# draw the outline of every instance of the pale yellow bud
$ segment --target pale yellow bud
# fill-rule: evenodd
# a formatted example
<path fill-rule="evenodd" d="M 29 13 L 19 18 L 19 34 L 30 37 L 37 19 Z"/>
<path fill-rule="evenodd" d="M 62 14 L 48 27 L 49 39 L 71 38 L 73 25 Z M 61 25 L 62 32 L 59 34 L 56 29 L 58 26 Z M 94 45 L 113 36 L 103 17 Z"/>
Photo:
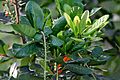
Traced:
<path fill-rule="evenodd" d="M 79 16 L 75 16 L 73 21 L 76 26 L 79 25 L 80 21 L 80 20 Z"/>

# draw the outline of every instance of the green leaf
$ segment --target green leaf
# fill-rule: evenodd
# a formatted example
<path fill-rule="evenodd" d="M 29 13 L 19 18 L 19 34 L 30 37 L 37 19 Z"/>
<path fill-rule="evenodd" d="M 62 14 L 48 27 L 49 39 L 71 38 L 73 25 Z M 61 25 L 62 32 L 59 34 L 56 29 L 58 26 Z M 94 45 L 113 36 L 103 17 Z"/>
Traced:
<path fill-rule="evenodd" d="M 79 27 L 79 33 L 81 34 L 84 30 L 86 26 L 87 21 L 89 18 L 89 11 L 87 10 L 82 14 Z"/>
<path fill-rule="evenodd" d="M 45 28 L 44 26 L 44 32 L 46 36 L 50 35 L 52 32 L 51 28 L 46 26 Z"/>
<path fill-rule="evenodd" d="M 93 60 L 91 60 L 88 64 L 88 65 L 95 66 L 99 65 L 103 65 L 108 61 L 104 60 L 99 61 Z"/>
<path fill-rule="evenodd" d="M 76 46 L 75 44 L 71 50 L 74 51 L 75 51 L 82 48 L 85 44 L 84 42 L 82 42 L 78 43 Z"/>
<path fill-rule="evenodd" d="M 40 42 L 38 41 L 42 40 L 42 35 L 38 33 L 36 34 L 35 34 L 34 39 L 36 42 Z"/>
<path fill-rule="evenodd" d="M 55 23 L 53 25 L 52 30 L 54 35 L 57 35 L 57 33 L 64 29 L 65 25 L 67 24 L 66 20 L 64 16 L 61 17 L 55 21 Z"/>
<path fill-rule="evenodd" d="M 74 18 L 76 16 L 82 17 L 81 16 L 83 12 L 83 8 L 77 6 L 73 6 L 72 8 L 72 12 L 71 17 Z"/>
<path fill-rule="evenodd" d="M 23 67 L 24 66 L 28 66 L 30 62 L 31 58 L 30 57 L 26 57 L 24 58 L 23 58 L 20 60 L 21 62 L 20 66 Z"/>
<path fill-rule="evenodd" d="M 70 5 L 66 4 L 64 4 L 64 8 L 63 6 L 65 13 L 66 13 L 70 15 L 72 8 Z"/>
<path fill-rule="evenodd" d="M 65 42 L 60 39 L 52 35 L 51 37 L 52 39 L 52 45 L 59 47 L 63 45 L 63 44 Z"/>
<path fill-rule="evenodd" d="M 83 75 L 82 78 L 84 80 L 93 80 L 95 79 L 91 76 L 87 75 Z"/>
<path fill-rule="evenodd" d="M 71 49 L 72 47 L 73 40 L 68 41 L 65 45 L 65 50 L 67 51 Z"/>
<path fill-rule="evenodd" d="M 74 33 L 75 29 L 75 26 L 72 20 L 68 14 L 66 13 L 64 13 L 65 18 L 68 24 Z"/>
<path fill-rule="evenodd" d="M 102 52 L 103 54 L 103 49 L 100 47 L 95 47 L 92 51 L 92 56 L 96 57 L 96 58 L 100 56 L 101 54 Z"/>
<path fill-rule="evenodd" d="M 87 58 L 77 58 L 79 59 L 67 61 L 66 63 L 69 64 L 73 64 L 77 63 L 84 64 L 89 62 L 90 60 Z"/>
<path fill-rule="evenodd" d="M 6 54 L 8 50 L 9 46 L 5 44 L 1 39 L 0 42 L 0 54 L 5 55 L 6 55 Z"/>
<path fill-rule="evenodd" d="M 88 68 L 75 64 L 68 64 L 64 67 L 74 73 L 78 74 L 82 75 L 81 74 L 85 75 L 88 74 L 92 74 L 92 70 Z"/>
<path fill-rule="evenodd" d="M 21 24 L 12 24 L 13 29 L 20 33 L 29 37 L 34 37 L 34 36 L 36 32 L 36 30 L 30 26 L 29 25 Z"/>
<path fill-rule="evenodd" d="M 27 20 L 26 16 L 20 16 L 20 24 L 25 24 L 31 26 L 31 23 L 30 25 L 28 18 Z"/>
<path fill-rule="evenodd" d="M 5 43 L 1 40 L 0 41 L 0 54 L 5 54 L 4 47 Z"/>
<path fill-rule="evenodd" d="M 28 44 L 24 46 L 17 52 L 16 51 L 16 55 L 15 56 L 19 58 L 24 57 L 30 56 L 32 54 L 39 52 L 40 48 L 40 45 L 37 43 L 31 43 L 29 44 Z"/>
<path fill-rule="evenodd" d="M 33 71 L 37 74 L 42 75 L 44 74 L 44 69 L 40 66 L 42 65 L 37 64 L 33 64 L 35 63 L 31 64 L 29 68 L 31 68 L 29 69 Z"/>
<path fill-rule="evenodd" d="M 106 23 L 106 22 L 109 17 L 109 15 L 105 15 L 103 16 L 96 21 L 92 26 L 93 27 L 91 27 L 83 34 L 86 35 L 90 35 L 91 34 L 99 28 L 103 27 L 102 28 L 109 22 Z"/>
<path fill-rule="evenodd" d="M 38 4 L 33 1 L 29 1 L 26 5 L 25 9 L 27 17 L 29 20 L 32 26 L 36 28 L 36 29 L 40 28 L 38 29 L 42 29 L 44 22 L 44 15 L 42 10 Z"/>
<path fill-rule="evenodd" d="M 44 24 L 43 28 L 47 26 L 51 28 L 52 24 L 53 25 L 51 16 L 53 16 L 51 14 L 53 13 L 50 13 L 50 10 L 46 8 L 43 9 L 44 17 L 45 17 L 44 20 Z"/>
<path fill-rule="evenodd" d="M 78 33 L 78 31 L 77 27 L 70 17 L 67 13 L 64 13 L 64 15 L 68 24 L 76 37 L 77 37 Z"/>
<path fill-rule="evenodd" d="M 7 71 L 11 65 L 14 61 L 15 60 L 11 59 L 9 60 L 8 60 L 4 62 L 0 63 L 0 71 Z"/>
<path fill-rule="evenodd" d="M 60 4 L 60 0 L 55 0 L 56 6 L 60 13 L 61 15 L 62 13 Z"/>
<path fill-rule="evenodd" d="M 40 64 L 44 70 L 45 66 L 44 67 L 45 60 L 43 58 L 41 61 L 40 59 Z M 53 74 L 53 72 L 51 71 L 49 66 L 47 64 L 46 69 L 48 72 L 48 73 Z"/>
<path fill-rule="evenodd" d="M 71 6 L 78 6 L 82 8 L 85 6 L 82 4 L 82 0 L 63 0 L 63 2 Z"/>
<path fill-rule="evenodd" d="M 84 40 L 82 39 L 71 37 L 71 39 L 76 41 L 79 42 L 84 42 Z"/>
<path fill-rule="evenodd" d="M 103 29 L 109 22 L 110 21 L 106 21 L 106 22 L 102 24 L 99 30 L 99 31 Z"/>
<path fill-rule="evenodd" d="M 79 16 L 75 16 L 73 21 L 75 26 L 75 31 L 77 35 L 79 33 L 79 29 L 80 21 Z"/>
<path fill-rule="evenodd" d="M 90 16 L 94 15 L 95 13 L 101 9 L 101 7 L 99 8 L 93 8 L 90 13 Z"/>

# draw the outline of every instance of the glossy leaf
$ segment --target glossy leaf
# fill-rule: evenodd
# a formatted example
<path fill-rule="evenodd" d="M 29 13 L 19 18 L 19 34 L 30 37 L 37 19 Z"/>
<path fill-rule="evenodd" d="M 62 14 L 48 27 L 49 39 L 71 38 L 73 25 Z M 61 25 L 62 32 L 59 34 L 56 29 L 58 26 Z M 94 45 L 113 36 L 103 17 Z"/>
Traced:
<path fill-rule="evenodd" d="M 36 31 L 33 27 L 23 24 L 12 24 L 13 29 L 15 30 L 23 35 L 25 35 L 29 37 L 33 37 L 35 35 Z"/>
<path fill-rule="evenodd" d="M 101 9 L 101 7 L 99 8 L 93 8 L 90 13 L 90 16 L 94 15 L 95 13 Z"/>
<path fill-rule="evenodd" d="M 95 66 L 100 65 L 104 65 L 107 61 L 102 60 L 102 61 L 91 60 L 88 64 L 88 65 Z"/>
<path fill-rule="evenodd" d="M 20 16 L 20 24 L 25 24 L 31 26 L 30 22 L 29 21 L 26 16 Z"/>
<path fill-rule="evenodd" d="M 77 6 L 73 6 L 72 9 L 71 17 L 74 18 L 76 16 L 82 17 L 81 16 L 83 12 L 83 8 Z"/>
<path fill-rule="evenodd" d="M 70 15 L 72 8 L 70 5 L 66 4 L 64 4 L 64 8 L 63 6 L 65 12 Z"/>
<path fill-rule="evenodd" d="M 79 42 L 84 42 L 84 40 L 82 39 L 71 37 L 72 40 Z"/>
<path fill-rule="evenodd" d="M 73 46 L 72 51 L 75 51 L 82 48 L 85 44 L 84 42 L 81 42 Z"/>
<path fill-rule="evenodd" d="M 78 6 L 82 8 L 83 8 L 84 5 L 82 4 L 82 0 L 65 0 L 64 3 L 66 3 L 70 5 L 71 6 Z"/>
<path fill-rule="evenodd" d="M 107 24 L 103 25 L 107 20 L 109 17 L 109 15 L 105 15 L 103 16 L 96 21 L 92 26 L 93 27 L 89 27 L 91 28 L 87 30 L 88 31 L 83 34 L 85 35 L 89 35 L 95 31 L 97 30 L 97 29 L 102 27 L 102 28 Z"/>
<path fill-rule="evenodd" d="M 86 28 L 86 24 L 89 17 L 89 11 L 87 10 L 82 14 L 79 27 L 79 33 L 81 34 L 84 30 Z"/>
<path fill-rule="evenodd" d="M 40 48 L 38 47 L 40 47 L 39 44 L 35 43 L 30 43 L 32 44 L 28 44 L 24 46 L 17 52 L 15 56 L 19 58 L 24 57 L 30 56 L 30 55 L 38 52 Z"/>
<path fill-rule="evenodd" d="M 59 47 L 63 45 L 63 43 L 65 42 L 60 39 L 52 35 L 51 37 L 52 39 L 52 43 L 51 41 L 52 45 Z"/>
<path fill-rule="evenodd" d="M 103 54 L 103 49 L 100 47 L 95 47 L 92 51 L 92 55 L 95 57 L 99 57 L 101 54 L 102 52 Z"/>
<path fill-rule="evenodd" d="M 79 59 L 67 61 L 66 63 L 69 64 L 77 64 L 75 63 L 83 64 L 88 63 L 90 60 L 87 58 L 79 58 Z"/>
<path fill-rule="evenodd" d="M 44 27 L 44 32 L 46 36 L 50 35 L 52 32 L 51 28 L 49 27 Z"/>
<path fill-rule="evenodd" d="M 75 31 L 75 26 L 72 20 L 68 14 L 66 13 L 64 13 L 65 18 L 68 24 L 72 30 L 74 33 Z"/>
<path fill-rule="evenodd" d="M 36 29 L 40 28 L 38 29 L 42 29 L 44 22 L 44 15 L 42 10 L 38 4 L 33 1 L 29 1 L 26 5 L 25 9 L 27 17 L 29 20 L 32 26 L 36 28 Z"/>
<path fill-rule="evenodd" d="M 64 29 L 65 25 L 67 24 L 66 20 L 64 16 L 61 17 L 55 21 L 55 23 L 53 25 L 52 30 L 54 35 L 57 35 L 57 33 Z"/>
<path fill-rule="evenodd" d="M 38 33 L 36 34 L 35 34 L 34 39 L 36 42 L 40 42 L 38 41 L 42 40 L 42 35 Z"/>
<path fill-rule="evenodd" d="M 68 64 L 65 66 L 66 68 L 67 69 L 74 73 L 78 74 L 82 75 L 81 74 L 85 75 L 83 74 L 92 74 L 92 70 L 88 68 L 75 64 Z"/>
<path fill-rule="evenodd" d="M 70 41 L 66 43 L 65 48 L 66 51 L 71 49 L 72 47 L 72 45 L 73 41 L 71 39 Z"/>

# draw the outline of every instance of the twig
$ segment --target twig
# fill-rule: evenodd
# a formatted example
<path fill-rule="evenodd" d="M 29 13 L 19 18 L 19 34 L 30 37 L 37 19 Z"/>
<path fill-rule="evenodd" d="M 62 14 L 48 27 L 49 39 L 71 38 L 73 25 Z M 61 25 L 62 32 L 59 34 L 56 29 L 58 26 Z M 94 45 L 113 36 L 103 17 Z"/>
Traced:
<path fill-rule="evenodd" d="M 15 11 L 16 15 L 16 24 L 19 24 L 19 15 L 20 17 L 19 12 L 19 7 L 18 0 L 14 0 L 13 4 L 14 4 Z M 22 42 L 25 43 L 26 43 L 26 40 L 24 36 L 22 36 Z"/>
<path fill-rule="evenodd" d="M 14 4 L 16 16 L 16 24 L 19 24 L 19 8 L 18 1 L 16 0 L 14 0 Z"/>

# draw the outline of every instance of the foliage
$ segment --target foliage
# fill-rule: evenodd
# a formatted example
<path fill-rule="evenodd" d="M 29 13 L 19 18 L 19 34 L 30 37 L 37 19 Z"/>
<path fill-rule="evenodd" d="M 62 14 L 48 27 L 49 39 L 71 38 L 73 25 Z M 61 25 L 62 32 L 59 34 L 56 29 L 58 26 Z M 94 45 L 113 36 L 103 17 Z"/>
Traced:
<path fill-rule="evenodd" d="M 53 79 L 57 80 L 61 79 L 66 80 L 80 80 L 78 79 L 85 80 L 89 80 L 87 79 L 96 80 L 101 80 L 102 77 L 105 77 L 103 73 L 104 71 L 99 66 L 103 65 L 110 59 L 111 55 L 109 54 L 104 54 L 107 52 L 103 50 L 102 46 L 98 44 L 102 39 L 102 34 L 103 36 L 102 29 L 110 22 L 108 21 L 109 15 L 105 15 L 101 17 L 96 19 L 92 19 L 91 17 L 95 15 L 95 13 L 101 9 L 101 7 L 99 8 L 94 8 L 90 11 L 88 10 L 84 10 L 84 5 L 82 1 L 83 0 L 55 0 L 56 5 L 57 9 L 58 10 L 60 15 L 58 19 L 54 19 L 51 13 L 51 10 L 46 7 L 42 5 L 37 4 L 34 0 L 31 0 L 26 3 L 24 13 L 25 11 L 25 15 L 14 16 L 18 14 L 17 13 L 9 14 L 10 17 L 12 21 L 10 21 L 11 25 L 14 30 L 14 31 L 8 33 L 14 34 L 21 39 L 23 43 L 15 43 L 11 45 L 8 47 L 6 43 L 4 43 L 1 39 L 0 44 L 0 57 L 1 55 L 0 64 L 0 74 L 2 75 L 2 79 L 17 80 L 53 80 Z M 17 17 L 21 17 L 19 19 L 19 24 L 15 22 L 17 22 Z M 12 75 L 8 73 L 12 71 Z M 16 73 L 17 74 L 18 72 L 17 78 L 15 74 Z M 15 67 L 14 64 L 18 64 Z M 10 2 L 5 2 L 8 3 Z"/>

